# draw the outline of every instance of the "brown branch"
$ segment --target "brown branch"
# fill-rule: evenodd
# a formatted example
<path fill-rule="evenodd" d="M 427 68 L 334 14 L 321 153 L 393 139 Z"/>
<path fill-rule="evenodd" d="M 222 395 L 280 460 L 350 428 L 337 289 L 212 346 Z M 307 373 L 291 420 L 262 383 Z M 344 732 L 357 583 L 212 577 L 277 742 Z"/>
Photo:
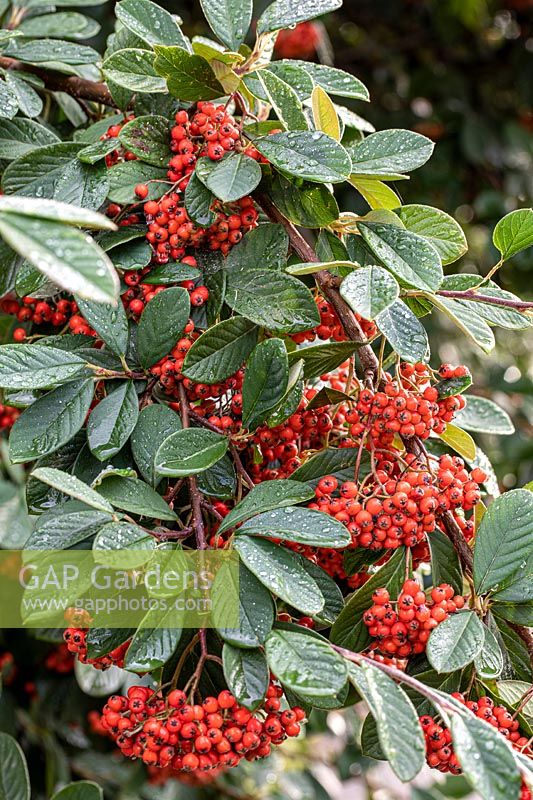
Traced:
<path fill-rule="evenodd" d="M 21 71 L 35 75 L 44 81 L 44 88 L 49 91 L 57 91 L 64 92 L 76 98 L 115 107 L 115 104 L 107 87 L 104 83 L 96 82 L 75 76 L 68 76 L 58 72 L 22 62 L 13 58 L 2 56 L 0 60 L 0 67 L 10 71 Z"/>
<path fill-rule="evenodd" d="M 339 281 L 326 270 L 321 270 L 314 275 L 320 290 L 333 306 L 346 333 L 351 340 L 363 343 L 357 352 L 366 376 L 375 384 L 378 378 L 379 362 L 371 346 L 367 342 L 351 310 L 341 297 L 338 290 Z M 256 200 L 270 219 L 282 225 L 287 232 L 292 249 L 304 261 L 310 263 L 318 263 L 319 259 L 311 246 L 292 223 L 287 220 L 275 206 L 267 195 L 257 194 Z M 441 518 L 448 536 L 459 556 L 463 569 L 471 576 L 473 569 L 473 554 L 451 512 L 445 512 Z M 508 623 L 524 642 L 533 661 L 533 635 L 528 628 L 512 623 Z M 416 436 L 406 442 L 408 451 L 421 455 L 424 451 L 423 444 Z M 456 293 L 464 299 L 467 292 Z M 348 657 L 348 650 L 342 654 Z M 343 648 L 336 648 L 340 653 Z M 384 666 L 376 663 L 379 668 Z"/>
<path fill-rule="evenodd" d="M 512 309 L 520 312 L 533 309 L 533 302 L 527 301 L 514 300 L 486 295 L 478 293 L 472 290 L 459 291 L 451 290 L 440 290 L 435 294 L 445 297 L 462 300 L 475 301 L 483 303 Z"/>
<path fill-rule="evenodd" d="M 377 378 L 379 370 L 379 361 L 372 348 L 368 343 L 352 311 L 339 294 L 338 289 L 338 279 L 333 276 L 326 270 L 320 270 L 315 275 L 315 279 L 319 288 L 325 297 L 332 305 L 348 337 L 353 341 L 361 343 L 361 346 L 358 350 L 358 355 L 366 377 L 374 382 Z M 291 247 L 303 261 L 316 264 L 319 260 L 313 248 L 304 238 L 294 225 L 287 220 L 275 206 L 268 196 L 261 194 L 256 197 L 257 201 L 271 219 L 284 227 L 288 235 Z"/>

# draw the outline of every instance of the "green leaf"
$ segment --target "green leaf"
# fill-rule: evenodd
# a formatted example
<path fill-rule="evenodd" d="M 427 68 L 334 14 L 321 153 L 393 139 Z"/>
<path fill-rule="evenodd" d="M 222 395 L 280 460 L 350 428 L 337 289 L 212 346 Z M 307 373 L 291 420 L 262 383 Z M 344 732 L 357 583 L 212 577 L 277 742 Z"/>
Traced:
<path fill-rule="evenodd" d="M 181 421 L 177 413 L 165 405 L 152 404 L 141 410 L 130 440 L 133 455 L 137 466 L 143 478 L 155 489 L 162 479 L 162 476 L 157 474 L 155 457 L 160 445 L 172 434 L 181 429 Z"/>
<path fill-rule="evenodd" d="M 68 291 L 90 300 L 116 303 L 119 291 L 119 280 L 112 263 L 108 257 L 87 234 L 59 223 L 11 213 L 4 214 L 0 213 L 0 234 L 11 247 L 26 259 L 55 284 Z"/>
<path fill-rule="evenodd" d="M 304 387 L 303 372 L 303 361 L 299 360 L 289 367 L 289 373 L 287 389 L 284 395 L 272 413 L 268 416 L 267 423 L 269 427 L 275 427 L 281 424 L 291 416 L 297 409 L 303 396 Z"/>
<path fill-rule="evenodd" d="M 341 591 L 336 582 L 319 566 L 304 556 L 300 556 L 300 563 L 303 568 L 317 584 L 321 592 L 324 599 L 324 606 L 319 613 L 314 615 L 314 619 L 318 622 L 328 626 L 333 624 L 343 609 L 344 599 Z"/>
<path fill-rule="evenodd" d="M 91 327 L 97 332 L 99 336 L 110 349 L 114 353 L 119 356 L 125 356 L 128 347 L 129 335 L 128 321 L 121 301 L 115 306 L 109 304 L 97 303 L 77 297 L 76 302 L 80 312 Z"/>
<path fill-rule="evenodd" d="M 306 71 L 315 83 L 331 95 L 339 96 L 368 101 L 369 97 L 368 91 L 362 82 L 349 73 L 339 69 L 330 66 L 312 62 L 291 59 L 290 61 L 283 61 L 274 63 L 285 66 L 298 67 Z"/>
<path fill-rule="evenodd" d="M 13 160 L 42 147 L 59 141 L 56 134 L 33 120 L 18 117 L 11 120 L 5 119 L 0 119 L 0 158 L 9 160 Z"/>
<path fill-rule="evenodd" d="M 199 474 L 197 479 L 198 487 L 203 494 L 214 498 L 226 500 L 233 499 L 237 490 L 237 482 L 235 468 L 232 460 L 228 454 L 227 454 L 210 468 Z"/>
<path fill-rule="evenodd" d="M 173 287 L 159 293 L 146 305 L 139 322 L 137 333 L 137 346 L 140 363 L 146 368 L 150 367 L 170 352 L 179 339 L 188 321 L 190 310 L 190 304 L 188 292 L 184 289 L 179 287 Z"/>
<path fill-rule="evenodd" d="M 358 447 L 344 448 L 339 448 L 329 447 L 318 452 L 306 460 L 291 476 L 291 480 L 307 482 L 315 482 L 326 475 L 333 474 L 344 469 L 352 467 L 357 463 L 359 451 Z"/>
<path fill-rule="evenodd" d="M 502 736 L 489 724 L 473 715 L 462 715 L 455 713 L 451 715 L 451 728 L 454 750 L 459 760 L 463 772 L 469 782 L 484 800 L 509 800 L 509 798 L 518 798 L 521 779 L 515 759 L 511 749 Z"/>
<path fill-rule="evenodd" d="M 531 326 L 531 319 L 523 313 L 510 308 L 490 304 L 490 302 L 459 300 L 458 302 L 468 310 L 477 314 L 490 324 L 514 330 L 522 330 Z M 482 287 L 480 292 L 483 296 L 492 297 L 502 300 L 521 301 L 518 297 L 495 286 L 489 286 L 487 287 Z M 476 286 L 479 282 L 479 276 L 477 276 Z M 440 288 L 446 288 L 444 285 Z"/>
<path fill-rule="evenodd" d="M 343 0 L 314 0 L 313 4 L 305 3 L 299 3 L 294 0 L 276 0 L 269 5 L 259 18 L 257 26 L 257 33 L 262 34 L 277 30 L 294 26 L 300 22 L 308 20 L 337 9 L 341 6 Z"/>
<path fill-rule="evenodd" d="M 182 633 L 180 628 L 158 626 L 153 628 L 146 625 L 150 618 L 156 619 L 162 613 L 158 610 L 156 614 L 148 612 L 134 636 L 128 648 L 125 661 L 125 668 L 137 672 L 151 672 L 159 668 L 169 661 L 178 646 Z"/>
<path fill-rule="evenodd" d="M 92 379 L 76 381 L 60 387 L 40 398 L 23 412 L 13 426 L 10 437 L 10 458 L 15 463 L 26 462 L 56 451 L 70 440 L 82 427 L 92 402 L 94 389 Z"/>
<path fill-rule="evenodd" d="M 0 732 L 0 761 L 2 764 L 2 770 L 0 774 L 0 797 L 4 800 L 30 800 L 30 783 L 27 765 L 23 752 L 21 748 L 14 738 L 5 733 Z"/>
<path fill-rule="evenodd" d="M 413 704 L 400 686 L 378 668 L 368 663 L 364 663 L 360 666 L 350 665 L 348 674 L 349 678 L 364 697 L 376 722 L 380 746 L 396 776 L 403 782 L 411 781 L 421 770 L 425 763 L 426 748 L 423 733 Z"/>
<path fill-rule="evenodd" d="M 405 173 L 416 169 L 423 165 L 430 158 L 434 148 L 434 143 L 426 137 L 413 131 L 397 129 L 379 131 L 370 135 L 358 144 L 349 148 L 352 161 L 352 174 L 359 175 L 386 176 Z"/>
<path fill-rule="evenodd" d="M 52 387 L 79 377 L 86 372 L 86 365 L 84 359 L 72 352 L 65 351 L 52 347 L 38 347 L 26 344 L 9 344 L 0 346 L 0 386 L 13 390 L 20 389 L 43 389 Z"/>
<path fill-rule="evenodd" d="M 67 204 L 96 210 L 103 204 L 107 191 L 107 178 L 103 164 L 95 166 L 84 164 L 78 159 L 78 154 L 84 147 L 83 143 L 60 142 L 45 145 L 26 153 L 10 163 L 3 173 L 2 184 L 4 192 L 8 195 L 14 194 L 32 198 L 34 203 L 39 199 L 49 199 L 61 201 Z"/>
<path fill-rule="evenodd" d="M 428 241 L 417 235 L 395 225 L 372 222 L 358 222 L 358 228 L 365 242 L 373 253 L 398 279 L 402 285 L 430 291 L 437 290 L 442 281 L 443 275 L 440 257 L 436 249 Z"/>
<path fill-rule="evenodd" d="M 452 300 L 440 296 L 428 295 L 428 299 L 441 311 L 469 338 L 485 352 L 488 353 L 494 348 L 495 342 L 494 335 L 490 327 L 478 313 L 473 303 L 466 304 L 456 300 Z"/>
<path fill-rule="evenodd" d="M 131 161 L 118 164 L 108 170 L 109 187 L 108 196 L 109 200 L 121 204 L 128 204 L 140 201 L 134 190 L 137 183 L 146 183 L 150 192 L 146 199 L 153 200 L 159 199 L 164 193 L 168 185 L 162 181 L 167 181 L 167 169 L 157 169 L 140 161 Z"/>
<path fill-rule="evenodd" d="M 98 493 L 74 476 L 63 471 L 52 467 L 39 467 L 31 472 L 31 477 L 48 485 L 69 496 L 74 498 L 99 511 L 113 513 L 113 507 Z"/>
<path fill-rule="evenodd" d="M 474 664 L 477 674 L 482 678 L 493 680 L 498 677 L 502 673 L 504 666 L 504 658 L 498 640 L 492 631 L 485 625 L 484 628 L 484 643 L 482 648 L 474 660 Z"/>
<path fill-rule="evenodd" d="M 156 472 L 162 475 L 174 477 L 187 477 L 203 471 L 210 467 L 220 460 L 228 449 L 228 438 L 224 436 L 205 429 L 197 428 L 191 428 L 182 430 L 170 435 L 160 446 L 155 456 Z"/>
<path fill-rule="evenodd" d="M 317 547 L 340 548 L 346 547 L 351 541 L 351 536 L 345 525 L 320 511 L 292 506 L 288 506 L 257 515 L 245 522 L 237 531 L 238 535 L 245 534 L 257 536 L 271 537 L 305 545 Z"/>
<path fill-rule="evenodd" d="M 527 248 L 533 245 L 533 209 L 521 209 L 511 212 L 498 222 L 493 233 L 493 243 L 500 252 L 504 261 L 515 255 L 522 250 Z"/>
<path fill-rule="evenodd" d="M 290 506 L 310 500 L 314 497 L 314 492 L 311 488 L 291 479 L 283 479 L 264 482 L 257 485 L 234 507 L 221 523 L 217 533 L 221 533 L 258 514 Z"/>
<path fill-rule="evenodd" d="M 365 319 L 372 320 L 382 311 L 389 307 L 399 297 L 399 287 L 397 282 L 388 271 L 378 266 L 367 266 L 354 271 L 343 280 L 340 289 L 340 293 L 343 298 L 353 310 Z"/>
<path fill-rule="evenodd" d="M 0 80 L 0 119 L 13 119 L 17 113 L 19 107 L 18 100 L 15 93 L 5 80 Z"/>
<path fill-rule="evenodd" d="M 94 557 L 96 562 L 117 569 L 137 569 L 149 561 L 155 549 L 155 539 L 140 527 L 128 522 L 113 522 L 103 526 L 98 533 L 93 543 Z M 125 554 L 124 550 L 131 550 L 132 552 Z"/>
<path fill-rule="evenodd" d="M 201 6 L 208 23 L 215 35 L 232 51 L 238 51 L 239 47 L 243 43 L 252 20 L 253 6 L 253 0 L 200 0 Z"/>
<path fill-rule="evenodd" d="M 305 697 L 322 697 L 339 692 L 345 684 L 347 676 L 346 663 L 331 647 L 327 642 L 304 633 L 285 630 L 272 630 L 265 643 L 265 650 L 269 667 L 283 685 Z"/>
<path fill-rule="evenodd" d="M 211 207 L 215 199 L 213 194 L 209 190 L 200 180 L 196 172 L 193 172 L 190 176 L 184 195 L 184 199 L 185 207 L 191 220 L 200 226 L 207 227 L 211 226 L 216 220 L 216 215 Z"/>
<path fill-rule="evenodd" d="M 235 311 L 255 323 L 270 330 L 291 333 L 307 330 L 319 324 L 319 315 L 311 292 L 301 281 L 286 274 L 269 271 L 251 270 L 246 273 L 237 271 L 228 273 L 226 297 L 227 304 Z"/>
<path fill-rule="evenodd" d="M 401 359 L 411 363 L 425 360 L 429 350 L 429 343 L 426 331 L 416 316 L 402 300 L 397 300 L 375 318 L 379 328 L 384 335 L 395 352 L 399 355 Z"/>
<path fill-rule="evenodd" d="M 438 434 L 439 438 L 462 457 L 469 461 L 475 460 L 476 452 L 476 446 L 474 441 L 468 433 L 452 423 L 447 423 L 445 430 Z"/>
<path fill-rule="evenodd" d="M 353 271 L 357 265 L 348 260 L 334 260 L 336 261 L 316 262 L 304 262 L 292 263 L 287 266 L 286 273 L 298 276 L 312 274 L 323 270 L 327 270 L 339 272 L 344 269 L 347 271 Z"/>
<path fill-rule="evenodd" d="M 224 95 L 224 90 L 207 61 L 200 56 L 188 53 L 183 47 L 154 45 L 156 55 L 154 66 L 156 72 L 165 79 L 169 91 L 172 96 L 184 101 L 212 100 Z"/>
<path fill-rule="evenodd" d="M 395 210 L 397 214 L 397 207 L 401 201 L 394 191 L 385 183 L 376 179 L 357 176 L 351 176 L 349 180 L 350 184 L 361 194 L 371 209 L 378 209 Z"/>
<path fill-rule="evenodd" d="M 266 270 L 279 271 L 286 265 L 289 245 L 289 238 L 282 225 L 269 223 L 263 224 L 246 234 L 239 244 L 230 251 L 225 263 L 225 269 L 229 272 L 249 272 L 253 270 L 266 271 Z"/>
<path fill-rule="evenodd" d="M 514 433 L 515 428 L 511 419 L 507 413 L 492 401 L 486 398 L 470 395 L 466 395 L 467 403 L 465 408 L 457 412 L 455 416 L 455 421 L 463 428 L 474 432 L 507 435 Z"/>
<path fill-rule="evenodd" d="M 339 143 L 322 132 L 300 131 L 288 131 L 254 139 L 254 144 L 257 149 L 264 156 L 276 167 L 285 173 L 317 183 L 328 182 L 335 183 L 342 182 L 347 179 L 350 173 L 351 163 L 348 153 Z"/>
<path fill-rule="evenodd" d="M 116 17 L 123 25 L 140 39 L 150 45 L 170 45 L 178 43 L 183 46 L 187 47 L 187 41 L 183 35 L 174 15 L 150 0 L 123 0 L 115 6 Z"/>
<path fill-rule="evenodd" d="M 431 559 L 432 581 L 433 585 L 437 586 L 443 583 L 451 584 L 457 594 L 462 594 L 463 590 L 463 577 L 461 567 L 457 553 L 450 540 L 442 531 L 436 529 L 427 537 L 431 552 Z"/>
<path fill-rule="evenodd" d="M 79 504 L 75 501 L 69 501 L 63 505 L 64 512 L 59 515 L 55 514 L 50 516 L 44 514 L 40 516 L 32 533 L 24 545 L 25 549 L 36 550 L 55 550 L 68 549 L 81 542 L 94 537 L 102 526 L 111 521 L 110 514 L 88 509 L 84 510 L 77 510 L 67 514 L 67 509 L 72 507 L 77 508 Z"/>
<path fill-rule="evenodd" d="M 274 606 L 270 592 L 241 561 L 239 565 L 238 582 L 235 581 L 236 576 L 233 564 L 220 567 L 212 591 L 212 620 L 222 638 L 229 643 L 242 648 L 254 648 L 263 644 L 274 623 Z M 239 629 L 221 627 L 221 621 L 226 621 L 237 603 L 239 608 Z"/>
<path fill-rule="evenodd" d="M 157 519 L 174 521 L 177 517 L 161 496 L 153 489 L 142 481 L 135 478 L 125 477 L 117 475 L 111 475 L 102 481 L 98 488 L 98 493 L 108 500 L 115 507 L 138 515 Z"/>
<path fill-rule="evenodd" d="M 281 173 L 274 172 L 269 184 L 269 193 L 274 204 L 286 219 L 301 227 L 318 228 L 328 225 L 339 217 L 339 209 L 335 198 L 325 185 L 307 182 L 297 186 Z"/>
<path fill-rule="evenodd" d="M 160 167 L 167 167 L 172 154 L 169 146 L 170 138 L 169 122 L 165 117 L 152 115 L 139 116 L 125 125 L 121 130 L 118 138 L 123 147 L 132 152 L 143 162 Z"/>
<path fill-rule="evenodd" d="M 331 630 L 330 638 L 336 644 L 354 651 L 363 650 L 369 640 L 368 630 L 363 621 L 363 614 L 372 604 L 372 594 L 378 588 L 383 587 L 387 588 L 392 596 L 396 595 L 404 581 L 406 564 L 406 555 L 402 547 L 396 550 L 392 556 L 362 587 L 352 594 Z"/>
<path fill-rule="evenodd" d="M 274 73 L 268 70 L 262 70 L 257 73 L 258 79 L 261 83 L 269 103 L 272 107 L 279 120 L 290 130 L 298 130 L 307 131 L 309 126 L 300 101 L 296 92 L 292 87 Z"/>
<path fill-rule="evenodd" d="M 360 346 L 360 343 L 349 341 L 344 342 L 335 342 L 319 345 L 315 345 L 295 351 L 289 354 L 289 365 L 291 366 L 300 360 L 303 360 L 304 366 L 304 378 L 307 379 L 313 378 L 331 371 L 335 369 L 354 354 Z"/>
<path fill-rule="evenodd" d="M 58 12 L 50 13 L 24 19 L 18 28 L 27 37 L 48 37 L 70 39 L 90 39 L 100 31 L 100 25 L 96 21 L 77 12 Z"/>
<path fill-rule="evenodd" d="M 303 568 L 295 554 L 267 540 L 245 536 L 237 536 L 234 541 L 234 546 L 244 564 L 258 579 L 265 586 L 277 596 L 303 613 L 313 615 L 319 613 L 324 606 L 324 598 L 317 583 L 313 580 Z"/>
<path fill-rule="evenodd" d="M 314 83 L 311 77 L 301 65 L 303 62 L 298 62 L 297 66 L 293 60 L 288 61 L 277 60 L 269 63 L 266 69 L 274 74 L 292 87 L 296 93 L 300 101 L 304 100 L 310 97 L 313 89 Z"/>
<path fill-rule="evenodd" d="M 452 263 L 466 253 L 468 249 L 466 238 L 461 227 L 451 216 L 440 210 L 429 206 L 417 204 L 409 204 L 394 209 L 407 229 L 427 239 L 435 248 L 438 252 L 444 265 Z"/>
<path fill-rule="evenodd" d="M 161 93 L 167 91 L 167 83 L 154 67 L 154 55 L 152 51 L 136 48 L 117 50 L 103 61 L 102 70 L 106 78 L 119 86 L 134 92 L 145 93 Z"/>
<path fill-rule="evenodd" d="M 12 72 L 6 72 L 6 83 L 16 97 L 20 112 L 28 117 L 38 117 L 43 109 L 43 102 L 33 87 L 27 79 L 29 77 L 27 73 L 23 75 L 17 75 Z M 31 76 L 31 82 L 35 85 L 41 88 L 41 84 L 40 79 L 35 76 Z M 95 20 L 90 20 L 91 26 L 100 27 Z"/>
<path fill-rule="evenodd" d="M 506 653 L 508 657 L 515 675 L 521 680 L 531 683 L 533 675 L 532 676 L 531 660 L 526 646 L 523 641 L 504 619 L 493 613 L 493 615 L 498 628 L 498 632 L 504 644 Z"/>
<path fill-rule="evenodd" d="M 181 373 L 192 380 L 211 385 L 222 381 L 237 371 L 248 357 L 257 342 L 258 331 L 255 325 L 243 317 L 233 317 L 211 327 L 198 338 L 187 353 Z"/>
<path fill-rule="evenodd" d="M 453 672 L 471 663 L 481 650 L 484 642 L 484 626 L 475 612 L 468 610 L 458 612 L 449 616 L 432 631 L 426 647 L 426 655 L 431 666 L 439 673 Z"/>
<path fill-rule="evenodd" d="M 520 577 L 520 573 L 531 554 L 533 545 L 533 493 L 525 489 L 517 489 L 508 492 L 494 500 L 483 517 L 477 532 L 474 553 L 474 579 L 476 591 L 481 594 L 500 589 L 513 582 L 513 578 Z"/>
<path fill-rule="evenodd" d="M 106 461 L 118 453 L 126 443 L 134 429 L 138 418 L 138 400 L 133 381 L 125 381 L 98 403 L 89 416 L 87 428 L 87 434 L 89 446 L 92 453 L 99 461 Z"/>
<path fill-rule="evenodd" d="M 79 65 L 92 64 L 98 62 L 100 58 L 99 53 L 91 47 L 77 44 L 71 42 L 45 38 L 33 40 L 21 37 L 16 39 L 12 39 L 5 50 L 5 54 L 20 60 L 35 64 L 54 62 L 69 65 Z"/>
<path fill-rule="evenodd" d="M 254 160 L 242 153 L 233 153 L 215 163 L 210 170 L 204 185 L 222 202 L 230 203 L 250 194 L 257 186 L 261 180 L 262 174 L 260 165 Z M 196 174 L 200 177 L 200 173 Z"/>
<path fill-rule="evenodd" d="M 259 343 L 252 352 L 248 360 L 242 390 L 243 407 L 242 412 L 242 425 L 252 431 L 267 419 L 270 413 L 277 405 L 284 395 L 287 388 L 289 375 L 287 351 L 283 340 L 276 338 L 271 338 Z"/>
<path fill-rule="evenodd" d="M 229 689 L 240 704 L 252 711 L 256 709 L 264 700 L 269 683 L 269 669 L 264 653 L 259 649 L 242 649 L 225 642 L 222 651 L 223 667 L 224 675 Z"/>
<path fill-rule="evenodd" d="M 52 796 L 52 800 L 102 800 L 103 796 L 103 790 L 97 783 L 85 780 L 80 780 L 68 784 L 58 791 Z"/>
<path fill-rule="evenodd" d="M 201 275 L 200 270 L 187 264 L 178 262 L 161 265 L 152 270 L 143 278 L 143 282 L 155 285 L 162 285 L 175 284 L 185 280 L 197 280 Z"/>
<path fill-rule="evenodd" d="M 438 392 L 439 399 L 444 399 L 448 397 L 463 393 L 468 388 L 472 385 L 472 379 L 471 375 L 467 373 L 466 375 L 456 378 L 445 379 L 437 382 L 435 386 Z"/>

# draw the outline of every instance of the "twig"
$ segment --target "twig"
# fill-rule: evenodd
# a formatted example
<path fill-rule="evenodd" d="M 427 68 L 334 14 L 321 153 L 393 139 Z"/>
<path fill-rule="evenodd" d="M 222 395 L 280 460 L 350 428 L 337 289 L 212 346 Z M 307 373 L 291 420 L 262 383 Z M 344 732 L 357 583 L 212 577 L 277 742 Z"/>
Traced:
<path fill-rule="evenodd" d="M 42 79 L 47 90 L 64 92 L 74 97 L 115 107 L 113 99 L 105 83 L 100 83 L 75 76 L 70 76 L 23 62 L 3 55 L 0 59 L 0 68 L 12 71 L 21 71 L 35 75 Z"/>
<path fill-rule="evenodd" d="M 435 294 L 445 297 L 462 300 L 474 301 L 497 306 L 510 308 L 519 311 L 525 311 L 533 309 L 533 302 L 529 301 L 514 300 L 481 294 L 471 290 L 460 291 L 450 290 L 440 290 Z"/>

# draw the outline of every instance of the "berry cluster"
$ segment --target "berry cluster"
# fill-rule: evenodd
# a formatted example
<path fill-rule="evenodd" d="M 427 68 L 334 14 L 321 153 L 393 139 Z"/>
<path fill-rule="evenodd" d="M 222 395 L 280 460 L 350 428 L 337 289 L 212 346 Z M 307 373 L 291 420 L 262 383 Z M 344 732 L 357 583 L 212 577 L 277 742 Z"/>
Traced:
<path fill-rule="evenodd" d="M 461 395 L 453 396 L 440 400 L 438 389 L 429 383 L 429 372 L 426 364 L 418 363 L 414 365 L 406 364 L 401 365 L 402 382 L 398 382 L 389 375 L 385 376 L 384 384 L 377 393 L 367 388 L 362 390 L 353 408 L 345 416 L 350 425 L 350 433 L 355 439 L 368 433 L 371 439 L 383 447 L 391 444 L 396 434 L 406 438 L 417 436 L 422 439 L 428 438 L 431 432 L 440 433 L 445 429 L 446 423 L 451 421 L 455 412 L 465 407 L 466 401 Z M 455 377 L 467 375 L 466 366 L 454 368 Z"/>
<path fill-rule="evenodd" d="M 59 674 L 68 674 L 73 670 L 75 657 L 66 644 L 62 643 L 50 651 L 45 661 L 46 668 Z"/>
<path fill-rule="evenodd" d="M 250 761 L 270 755 L 272 745 L 279 745 L 288 737 L 297 736 L 300 732 L 300 723 L 305 719 L 305 712 L 297 707 L 285 710 L 281 709 L 282 688 L 271 681 L 263 706 L 254 713 L 239 705 L 229 690 L 222 690 L 217 697 L 206 697 L 200 705 L 189 705 L 185 691 L 174 689 L 164 696 L 147 687 L 135 686 L 128 689 L 127 696 L 111 696 L 105 705 L 99 724 L 116 743 L 124 755 L 131 758 L 141 758 L 146 765 L 171 768 L 179 773 L 214 773 L 213 777 L 223 769 L 234 767 L 244 758 Z"/>
<path fill-rule="evenodd" d="M 530 740 L 519 731 L 519 723 L 504 706 L 495 705 L 491 698 L 487 696 L 483 696 L 474 701 L 465 699 L 464 695 L 458 692 L 451 695 L 478 717 L 483 719 L 497 729 L 500 734 L 506 738 L 513 747 L 528 757 L 533 757 Z M 426 756 L 428 765 L 442 772 L 461 773 L 461 767 L 453 749 L 451 734 L 445 726 L 437 723 L 431 715 L 423 715 L 420 719 L 426 742 L 427 755 Z M 531 797 L 524 783 L 521 798 Z"/>
<path fill-rule="evenodd" d="M 433 588 L 428 599 L 421 586 L 416 580 L 406 580 L 395 604 L 391 603 L 389 592 L 384 588 L 377 589 L 372 596 L 373 606 L 364 613 L 363 620 L 374 640 L 371 646 L 371 650 L 378 650 L 383 655 L 405 659 L 412 655 L 424 652 L 431 631 L 452 614 L 463 607 L 466 601 L 462 595 L 455 595 L 453 588 L 446 583 Z"/>
<path fill-rule="evenodd" d="M 256 226 L 258 214 L 250 197 L 244 197 L 233 203 L 222 208 L 220 203 L 215 203 L 215 220 L 209 227 L 202 227 L 191 220 L 176 191 L 173 191 L 158 201 L 150 200 L 144 204 L 144 211 L 148 229 L 146 237 L 154 249 L 154 258 L 157 264 L 166 264 L 171 259 L 182 261 L 188 247 L 196 248 L 207 247 L 213 251 L 218 250 L 226 256 L 230 249 L 241 240 L 244 234 Z M 141 184 L 136 189 L 137 194 L 144 194 L 147 185 Z"/>
<path fill-rule="evenodd" d="M 121 161 L 127 161 L 136 160 L 137 156 L 130 151 L 127 151 L 117 140 L 117 148 L 110 153 L 106 155 L 105 160 L 106 165 L 108 168 Z M 124 116 L 124 122 L 110 126 L 106 132 L 100 137 L 100 141 L 107 141 L 118 138 L 123 127 L 134 119 L 134 115 Z"/>
<path fill-rule="evenodd" d="M 348 481 L 340 484 L 334 476 L 326 476 L 320 480 L 315 491 L 316 501 L 308 507 L 323 511 L 343 522 L 351 533 L 353 546 L 374 549 L 398 548 L 401 544 L 412 547 L 423 540 L 426 534 L 435 530 L 438 520 L 437 515 L 445 511 L 458 509 L 471 510 L 480 500 L 479 483 L 486 479 L 485 473 L 477 468 L 469 474 L 461 458 L 445 455 L 441 457 L 435 474 L 417 461 L 415 455 L 407 454 L 404 460 L 408 467 L 400 470 L 397 462 L 382 455 L 379 460 L 381 466 L 360 484 L 355 481 Z M 459 516 L 465 533 L 472 529 L 472 523 Z"/>
<path fill-rule="evenodd" d="M 0 430 L 10 430 L 19 416 L 20 416 L 21 410 L 0 403 Z"/>
<path fill-rule="evenodd" d="M 312 342 L 318 339 L 323 341 L 327 341 L 331 339 L 334 341 L 345 341 L 347 337 L 340 321 L 332 305 L 326 300 L 322 296 L 318 296 L 315 301 L 320 315 L 320 324 L 315 328 L 291 335 L 291 338 L 298 344 L 306 342 Z M 377 333 L 377 328 L 374 322 L 365 320 L 356 313 L 354 313 L 355 318 L 359 324 L 366 338 L 371 339 L 375 337 Z"/>
<path fill-rule="evenodd" d="M 64 632 L 63 637 L 69 653 L 76 655 L 79 661 L 84 664 L 92 664 L 96 669 L 105 670 L 112 666 L 123 667 L 126 653 L 130 643 L 129 641 L 122 644 L 105 655 L 95 658 L 89 658 L 87 654 L 87 647 L 86 642 L 87 634 L 87 630 L 79 628 L 67 628 Z"/>

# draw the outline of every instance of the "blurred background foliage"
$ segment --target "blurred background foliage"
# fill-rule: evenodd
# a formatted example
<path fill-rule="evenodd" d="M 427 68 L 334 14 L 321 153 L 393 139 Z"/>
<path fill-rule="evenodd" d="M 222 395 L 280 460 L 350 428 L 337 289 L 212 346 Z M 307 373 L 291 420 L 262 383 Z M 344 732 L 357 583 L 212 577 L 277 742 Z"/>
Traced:
<path fill-rule="evenodd" d="M 309 58 L 334 64 L 359 76 L 370 89 L 372 104 L 352 103 L 353 109 L 379 128 L 410 128 L 431 137 L 437 145 L 434 156 L 425 167 L 394 187 L 405 203 L 426 203 L 447 210 L 464 226 L 471 250 L 453 270 L 486 274 L 497 259 L 490 237 L 496 221 L 512 209 L 531 205 L 533 190 L 533 0 L 346 0 L 342 9 L 280 44 L 279 56 Z M 100 736 L 89 739 L 83 730 L 87 712 L 102 705 L 100 698 L 82 695 L 73 676 L 52 678 L 47 670 L 31 667 L 27 674 L 22 670 L 0 704 L 0 729 L 12 731 L 17 716 L 35 750 L 31 768 L 40 798 L 49 795 L 55 782 L 68 779 L 72 768 L 75 777 L 97 779 L 113 798 L 155 800 L 201 800 L 208 797 L 267 798 L 271 800 L 439 800 L 468 794 L 462 778 L 448 778 L 435 785 L 435 773 L 423 773 L 416 788 L 399 785 L 388 768 L 364 758 L 357 745 L 360 722 L 357 710 L 314 715 L 305 740 L 289 742 L 266 763 L 241 766 L 211 789 L 193 788 L 173 781 L 161 786 L 146 783 L 144 767 L 110 757 Z M 468 364 L 474 373 L 474 393 L 489 395 L 513 416 L 516 434 L 503 438 L 475 435 L 493 462 L 503 489 L 523 485 L 533 479 L 533 337 L 526 331 L 497 331 L 497 349 L 488 357 L 474 347 L 440 316 L 426 320 L 431 334 L 434 366 L 442 361 Z M 533 296 L 533 263 L 531 249 L 509 261 L 496 277 L 503 287 L 530 300 Z M 189 36 L 207 34 L 199 3 L 194 0 L 158 0 L 165 8 L 179 15 Z M 103 31 L 89 43 L 101 49 L 114 21 L 110 3 L 86 11 L 101 23 Z M 366 211 L 364 204 L 357 205 L 355 193 L 347 191 L 340 199 L 343 210 Z M 27 638 L 13 636 L 8 644 L 23 665 Z M 42 649 L 43 664 L 49 646 L 38 642 L 31 646 Z M 268 0 L 256 0 L 257 13 Z M 22 475 L 6 475 L 17 483 Z M 77 753 L 69 761 L 64 752 Z"/>

